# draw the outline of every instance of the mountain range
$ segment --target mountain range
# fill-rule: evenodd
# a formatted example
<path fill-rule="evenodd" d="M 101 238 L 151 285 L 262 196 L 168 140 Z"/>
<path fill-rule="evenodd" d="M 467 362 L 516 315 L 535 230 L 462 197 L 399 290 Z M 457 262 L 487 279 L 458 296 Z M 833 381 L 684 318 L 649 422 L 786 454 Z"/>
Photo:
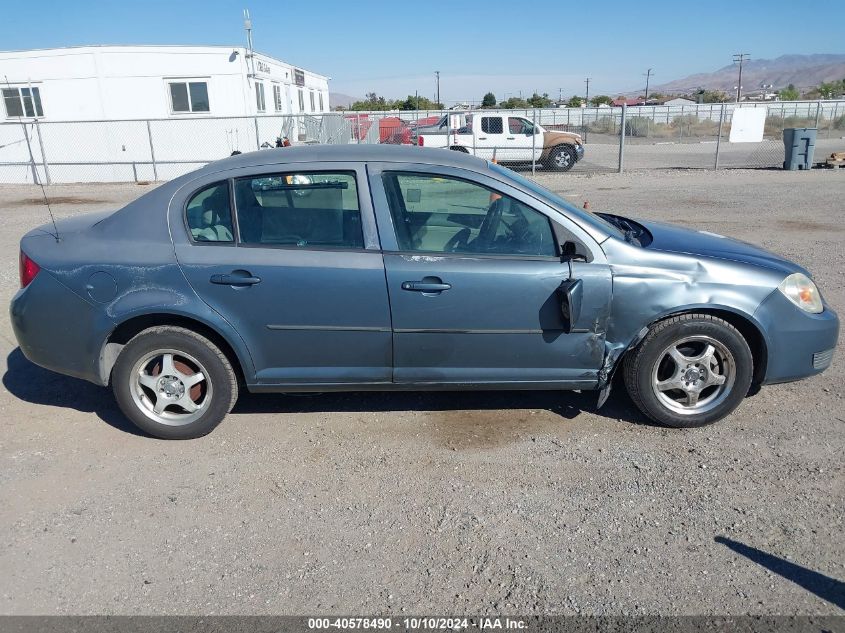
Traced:
<path fill-rule="evenodd" d="M 752 59 L 743 64 L 743 89 L 747 92 L 759 89 L 762 85 L 771 86 L 776 90 L 792 84 L 799 89 L 815 88 L 819 83 L 845 79 L 845 54 L 812 54 L 810 55 L 784 55 L 774 59 Z M 683 78 L 654 86 L 654 91 L 666 93 L 684 93 L 700 88 L 711 90 L 733 91 L 737 85 L 738 75 L 738 66 L 732 63 L 714 72 L 693 74 Z"/>

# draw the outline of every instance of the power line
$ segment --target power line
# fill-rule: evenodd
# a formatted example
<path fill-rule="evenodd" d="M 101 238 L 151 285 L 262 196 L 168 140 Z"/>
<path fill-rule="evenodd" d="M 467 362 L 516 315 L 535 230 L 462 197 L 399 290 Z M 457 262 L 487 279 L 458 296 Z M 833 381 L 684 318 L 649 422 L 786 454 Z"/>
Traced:
<path fill-rule="evenodd" d="M 738 83 L 736 89 L 736 101 L 738 104 L 741 99 L 742 85 L 742 72 L 743 62 L 750 60 L 750 54 L 744 53 L 733 54 L 733 62 L 739 64 L 739 70 Z"/>

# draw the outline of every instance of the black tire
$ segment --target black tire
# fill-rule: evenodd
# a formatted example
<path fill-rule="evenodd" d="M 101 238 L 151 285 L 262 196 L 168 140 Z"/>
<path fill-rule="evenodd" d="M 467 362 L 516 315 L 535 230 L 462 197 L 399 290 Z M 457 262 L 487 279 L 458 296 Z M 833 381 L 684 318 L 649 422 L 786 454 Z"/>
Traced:
<path fill-rule="evenodd" d="M 577 154 L 574 148 L 568 145 L 560 145 L 551 149 L 546 160 L 546 167 L 553 170 L 563 172 L 571 170 L 577 161 Z"/>
<path fill-rule="evenodd" d="M 235 373 L 228 359 L 215 344 L 203 336 L 187 329 L 171 326 L 158 326 L 143 331 L 130 340 L 121 351 L 112 372 L 112 388 L 120 409 L 133 424 L 150 435 L 164 439 L 191 439 L 203 436 L 212 431 L 232 409 L 238 397 L 238 386 Z M 184 377 L 185 385 L 176 378 L 166 386 L 174 392 L 165 392 L 163 385 L 158 393 L 147 385 L 142 385 L 141 374 L 148 380 L 165 380 L 165 356 L 169 355 L 174 377 Z M 190 413 L 179 404 L 187 396 L 196 408 Z M 158 414 L 153 409 L 159 396 L 167 407 Z M 196 377 L 197 383 L 188 382 Z M 180 416 L 188 422 L 180 422 Z"/>
<path fill-rule="evenodd" d="M 748 344 L 739 331 L 726 321 L 708 314 L 686 314 L 667 319 L 654 325 L 639 345 L 627 354 L 624 363 L 624 375 L 626 387 L 634 403 L 646 416 L 663 425 L 679 428 L 699 427 L 718 421 L 731 413 L 741 402 L 749 391 L 753 375 L 753 357 Z M 707 384 L 722 378 L 721 384 Z M 714 350 L 710 357 L 705 356 L 710 348 Z"/>

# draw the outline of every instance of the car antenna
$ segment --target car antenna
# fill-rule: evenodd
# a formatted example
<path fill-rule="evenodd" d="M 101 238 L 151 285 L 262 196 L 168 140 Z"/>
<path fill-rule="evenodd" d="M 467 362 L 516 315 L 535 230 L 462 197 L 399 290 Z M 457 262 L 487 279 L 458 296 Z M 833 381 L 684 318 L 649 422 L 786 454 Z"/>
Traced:
<path fill-rule="evenodd" d="M 36 168 L 30 140 L 26 128 L 22 114 L 17 117 L 21 125 L 27 146 L 34 179 L 40 186 L 44 203 L 47 208 L 55 233 L 52 235 L 58 243 L 60 238 L 57 226 L 44 185 Z M 33 113 L 37 114 L 35 107 L 35 101 L 30 86 L 30 99 L 33 106 Z M 5 82 L 9 90 L 13 90 L 6 74 L 4 75 Z M 23 106 L 23 98 L 21 102 Z"/>

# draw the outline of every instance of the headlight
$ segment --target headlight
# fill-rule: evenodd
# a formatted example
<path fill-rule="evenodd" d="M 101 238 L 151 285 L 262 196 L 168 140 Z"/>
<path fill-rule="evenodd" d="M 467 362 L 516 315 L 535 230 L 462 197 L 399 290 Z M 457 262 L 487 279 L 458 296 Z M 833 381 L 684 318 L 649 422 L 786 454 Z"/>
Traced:
<path fill-rule="evenodd" d="M 778 288 L 781 292 L 786 297 L 797 306 L 803 310 L 812 313 L 821 313 L 823 310 L 823 304 L 818 289 L 812 280 L 802 273 L 795 273 L 788 276 L 779 284 Z"/>

